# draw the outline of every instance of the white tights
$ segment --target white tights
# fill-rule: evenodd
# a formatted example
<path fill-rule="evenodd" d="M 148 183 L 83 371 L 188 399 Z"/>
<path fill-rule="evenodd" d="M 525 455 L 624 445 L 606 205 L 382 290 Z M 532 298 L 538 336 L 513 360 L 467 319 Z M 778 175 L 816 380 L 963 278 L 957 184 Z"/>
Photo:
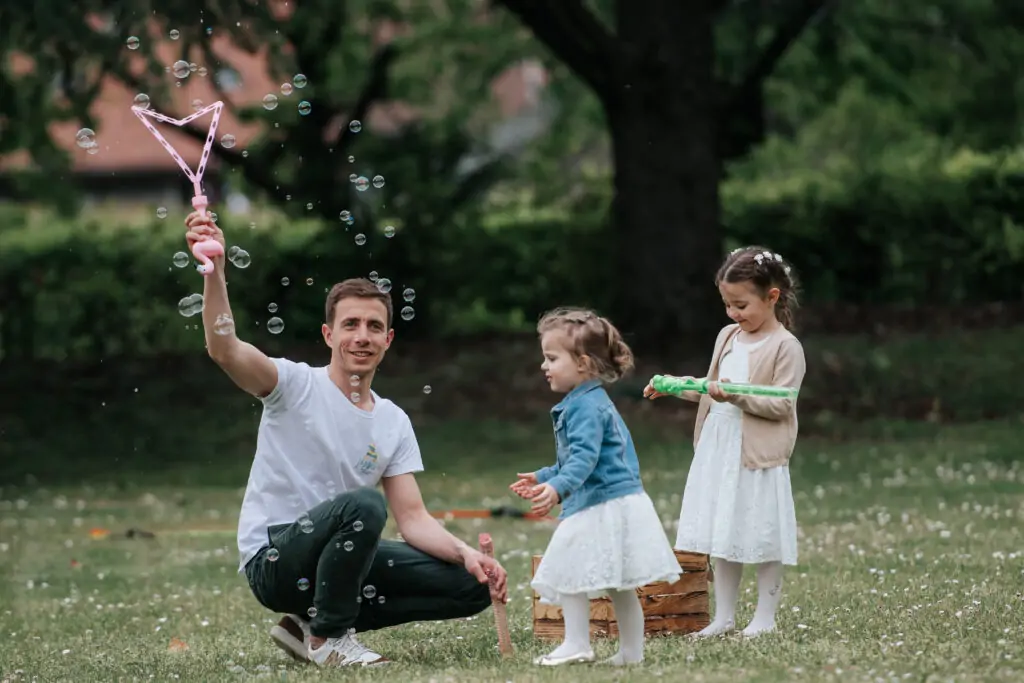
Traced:
<path fill-rule="evenodd" d="M 644 617 L 639 598 L 634 590 L 609 591 L 612 600 L 619 631 L 619 651 L 608 663 L 623 665 L 643 662 L 644 645 Z M 591 651 L 590 636 L 590 602 L 586 594 L 564 595 L 561 604 L 565 627 L 564 641 L 548 657 L 560 658 Z"/>
<path fill-rule="evenodd" d="M 742 577 L 743 564 L 715 558 L 714 570 L 715 574 L 715 616 L 711 623 L 701 631 L 695 634 L 698 637 L 709 637 L 729 632 L 735 629 L 735 613 L 740 581 Z M 745 637 L 752 637 L 775 630 L 775 615 L 781 598 L 782 576 L 783 567 L 780 561 L 757 564 L 758 601 L 754 617 L 742 633 Z"/>

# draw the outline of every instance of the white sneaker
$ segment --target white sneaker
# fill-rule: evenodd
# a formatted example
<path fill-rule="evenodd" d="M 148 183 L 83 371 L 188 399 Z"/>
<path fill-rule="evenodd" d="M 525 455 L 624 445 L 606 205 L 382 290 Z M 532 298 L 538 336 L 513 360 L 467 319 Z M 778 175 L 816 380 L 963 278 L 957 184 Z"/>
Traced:
<path fill-rule="evenodd" d="M 284 616 L 269 632 L 275 644 L 296 661 L 309 662 L 308 648 L 311 634 L 309 624 L 298 616 L 289 614 Z"/>
<path fill-rule="evenodd" d="M 359 643 L 354 635 L 349 634 L 339 638 L 329 638 L 318 648 L 309 648 L 308 653 L 309 660 L 321 667 L 369 666 L 385 664 L 389 662 L 386 658 Z"/>

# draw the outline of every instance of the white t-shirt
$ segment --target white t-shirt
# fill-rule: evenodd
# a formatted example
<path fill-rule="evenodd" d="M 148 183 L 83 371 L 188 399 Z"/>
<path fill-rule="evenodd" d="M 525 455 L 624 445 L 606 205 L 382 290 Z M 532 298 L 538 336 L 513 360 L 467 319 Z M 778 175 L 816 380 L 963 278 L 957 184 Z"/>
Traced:
<path fill-rule="evenodd" d="M 373 393 L 375 401 L 371 412 L 357 408 L 329 377 L 327 367 L 312 368 L 306 364 L 275 357 L 278 374 L 278 386 L 263 400 L 263 412 L 258 431 L 256 452 L 240 511 L 237 540 L 240 557 L 239 571 L 268 541 L 268 526 L 294 522 L 303 512 L 342 493 L 366 486 L 375 487 L 382 478 L 423 471 L 421 454 L 409 416 L 394 403 Z"/>

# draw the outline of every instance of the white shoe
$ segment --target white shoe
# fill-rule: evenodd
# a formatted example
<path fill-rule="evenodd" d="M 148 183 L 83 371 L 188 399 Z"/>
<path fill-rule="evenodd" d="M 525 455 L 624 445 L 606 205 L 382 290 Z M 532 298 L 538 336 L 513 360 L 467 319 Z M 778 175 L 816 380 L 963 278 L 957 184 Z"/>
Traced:
<path fill-rule="evenodd" d="M 550 655 L 544 655 L 533 660 L 533 663 L 542 666 L 558 666 L 570 664 L 587 663 L 594 662 L 595 656 L 593 650 L 589 650 L 560 657 L 554 657 Z"/>
<path fill-rule="evenodd" d="M 329 638 L 318 648 L 309 647 L 308 654 L 309 660 L 321 667 L 372 666 L 387 664 L 389 660 L 359 643 L 353 635 L 349 634 L 339 638 Z"/>
<path fill-rule="evenodd" d="M 295 615 L 288 614 L 284 616 L 269 632 L 275 644 L 296 661 L 309 662 L 308 650 L 311 632 L 308 622 Z"/>

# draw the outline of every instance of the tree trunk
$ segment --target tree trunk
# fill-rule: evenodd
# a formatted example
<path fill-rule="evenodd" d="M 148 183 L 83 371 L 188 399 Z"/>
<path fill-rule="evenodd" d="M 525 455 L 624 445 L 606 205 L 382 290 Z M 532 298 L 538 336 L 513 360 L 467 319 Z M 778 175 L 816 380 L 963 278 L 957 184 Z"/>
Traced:
<path fill-rule="evenodd" d="M 627 54 L 615 84 L 603 99 L 611 131 L 615 168 L 612 236 L 616 243 L 618 264 L 615 319 L 635 347 L 653 352 L 710 354 L 715 334 L 726 321 L 712 278 L 723 256 L 718 189 L 721 163 L 716 146 L 716 86 L 714 81 L 713 2 L 681 2 L 674 0 L 628 3 L 619 18 L 619 34 Z"/>

